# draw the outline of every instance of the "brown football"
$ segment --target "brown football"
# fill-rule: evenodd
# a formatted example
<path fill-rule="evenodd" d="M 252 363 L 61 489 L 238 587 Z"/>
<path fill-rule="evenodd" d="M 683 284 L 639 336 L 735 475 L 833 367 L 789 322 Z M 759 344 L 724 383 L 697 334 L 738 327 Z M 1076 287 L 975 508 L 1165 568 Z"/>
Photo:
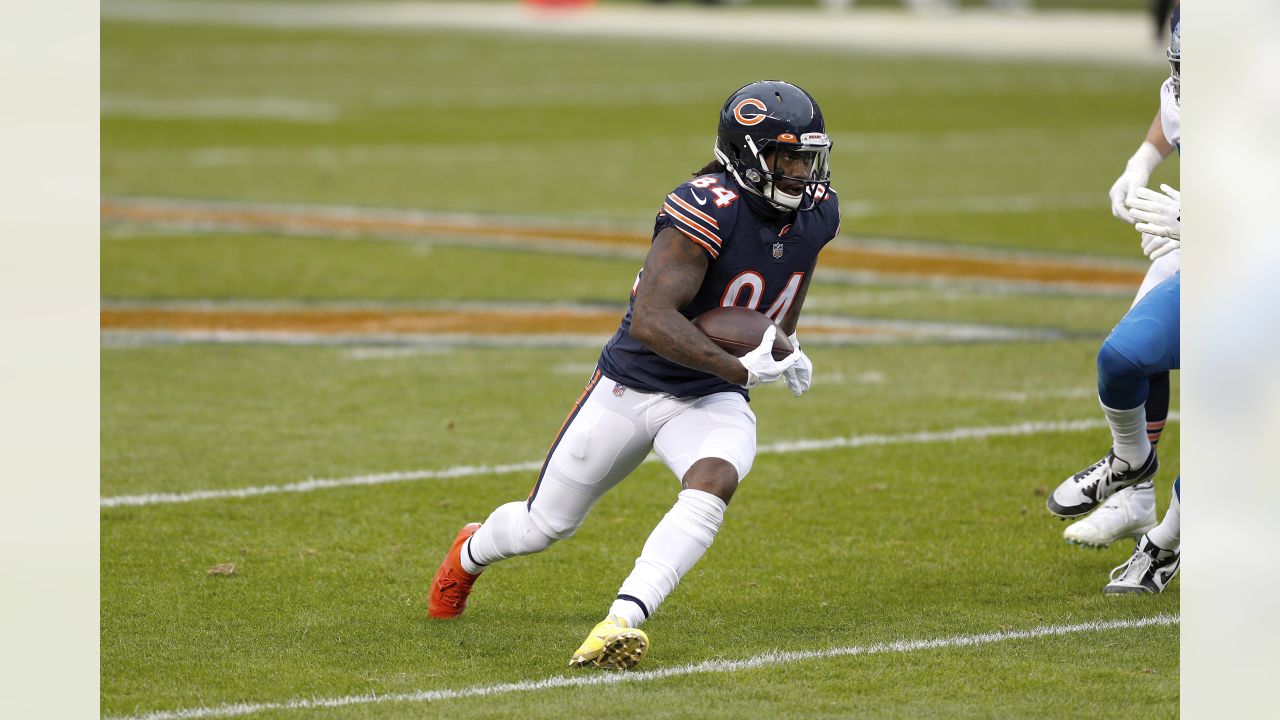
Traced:
<path fill-rule="evenodd" d="M 765 332 L 774 323 L 762 313 L 744 307 L 719 307 L 706 312 L 693 319 L 692 324 L 709 337 L 715 344 L 736 357 L 740 357 L 759 346 Z M 775 360 L 783 359 L 794 351 L 786 334 L 778 327 L 774 340 L 772 354 Z"/>

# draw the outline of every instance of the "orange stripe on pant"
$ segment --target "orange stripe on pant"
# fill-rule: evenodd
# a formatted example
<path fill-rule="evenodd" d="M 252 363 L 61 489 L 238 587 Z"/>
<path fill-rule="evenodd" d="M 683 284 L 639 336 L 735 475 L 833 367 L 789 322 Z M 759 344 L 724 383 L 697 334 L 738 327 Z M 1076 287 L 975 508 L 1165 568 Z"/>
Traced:
<path fill-rule="evenodd" d="M 526 501 L 526 506 L 530 507 L 536 495 L 552 455 L 558 446 L 568 426 L 576 416 L 587 398 L 598 383 L 602 375 L 601 370 L 597 367 L 591 379 L 584 389 L 558 431 L 547 453 L 537 479 Z"/>

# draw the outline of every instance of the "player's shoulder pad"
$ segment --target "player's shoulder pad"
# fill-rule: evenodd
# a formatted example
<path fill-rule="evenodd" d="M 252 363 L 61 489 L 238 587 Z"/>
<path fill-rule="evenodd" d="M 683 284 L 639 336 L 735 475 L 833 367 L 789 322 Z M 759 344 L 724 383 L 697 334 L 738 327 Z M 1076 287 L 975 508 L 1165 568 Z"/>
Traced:
<path fill-rule="evenodd" d="M 659 215 L 660 219 L 665 216 L 671 225 L 699 246 L 713 259 L 719 256 L 725 239 L 731 236 L 733 221 L 737 211 L 734 206 L 739 200 L 737 189 L 727 184 L 724 173 L 699 176 L 678 186 L 665 197 Z"/>
<path fill-rule="evenodd" d="M 828 186 L 819 199 L 815 210 L 824 217 L 828 231 L 828 241 L 838 235 L 841 224 L 841 218 L 838 194 L 834 187 Z"/>
<path fill-rule="evenodd" d="M 831 185 L 826 186 L 817 204 L 824 206 L 828 210 L 833 210 L 838 213 L 838 208 L 839 202 L 837 190 Z"/>

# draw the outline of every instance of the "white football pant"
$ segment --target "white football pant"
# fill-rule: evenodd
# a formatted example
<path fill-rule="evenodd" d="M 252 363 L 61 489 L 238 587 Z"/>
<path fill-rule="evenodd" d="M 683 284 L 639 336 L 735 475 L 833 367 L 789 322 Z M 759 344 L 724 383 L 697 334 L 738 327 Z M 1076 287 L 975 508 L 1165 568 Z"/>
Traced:
<path fill-rule="evenodd" d="M 555 541 L 572 536 L 597 501 L 637 467 L 652 450 L 680 480 L 694 463 L 705 458 L 721 458 L 735 467 L 740 482 L 749 473 L 756 453 L 755 417 L 744 397 L 734 391 L 693 398 L 675 398 L 661 393 L 647 393 L 624 387 L 596 371 L 553 443 L 536 484 L 527 501 L 499 506 L 467 544 L 463 566 L 482 567 L 500 559 L 539 552 Z"/>

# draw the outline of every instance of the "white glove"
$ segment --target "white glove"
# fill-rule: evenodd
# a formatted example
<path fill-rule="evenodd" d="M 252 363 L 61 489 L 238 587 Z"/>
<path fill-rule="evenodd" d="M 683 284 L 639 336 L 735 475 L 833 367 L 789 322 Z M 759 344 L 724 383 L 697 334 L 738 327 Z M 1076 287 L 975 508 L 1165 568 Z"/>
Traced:
<path fill-rule="evenodd" d="M 1146 186 L 1152 172 L 1163 159 L 1163 155 L 1151 142 L 1144 142 L 1126 164 L 1125 170 L 1112 186 L 1109 192 L 1113 214 L 1116 218 L 1131 224 L 1135 223 L 1126 207 L 1127 201 L 1132 198 L 1135 190 Z"/>
<path fill-rule="evenodd" d="M 801 354 L 797 351 L 779 361 L 772 359 L 772 348 L 776 333 L 776 326 L 771 326 L 764 333 L 761 344 L 756 348 L 737 359 L 748 370 L 748 380 L 744 387 L 749 388 L 777 381 L 788 370 L 800 361 Z"/>
<path fill-rule="evenodd" d="M 783 373 L 783 380 L 794 396 L 799 397 L 811 387 L 813 371 L 812 361 L 802 351 L 799 344 L 797 334 L 793 333 L 789 337 L 796 354 L 800 356 L 798 362 Z"/>
<path fill-rule="evenodd" d="M 1158 235 L 1175 240 L 1180 240 L 1180 194 L 1175 188 L 1161 184 L 1162 193 L 1144 187 L 1135 189 L 1133 198 L 1127 202 L 1130 214 L 1137 222 L 1135 229 L 1144 234 Z"/>
<path fill-rule="evenodd" d="M 1180 249 L 1180 240 L 1167 237 L 1160 235 L 1155 235 L 1148 233 L 1143 233 L 1141 237 L 1143 252 L 1153 261 L 1175 250 Z"/>

